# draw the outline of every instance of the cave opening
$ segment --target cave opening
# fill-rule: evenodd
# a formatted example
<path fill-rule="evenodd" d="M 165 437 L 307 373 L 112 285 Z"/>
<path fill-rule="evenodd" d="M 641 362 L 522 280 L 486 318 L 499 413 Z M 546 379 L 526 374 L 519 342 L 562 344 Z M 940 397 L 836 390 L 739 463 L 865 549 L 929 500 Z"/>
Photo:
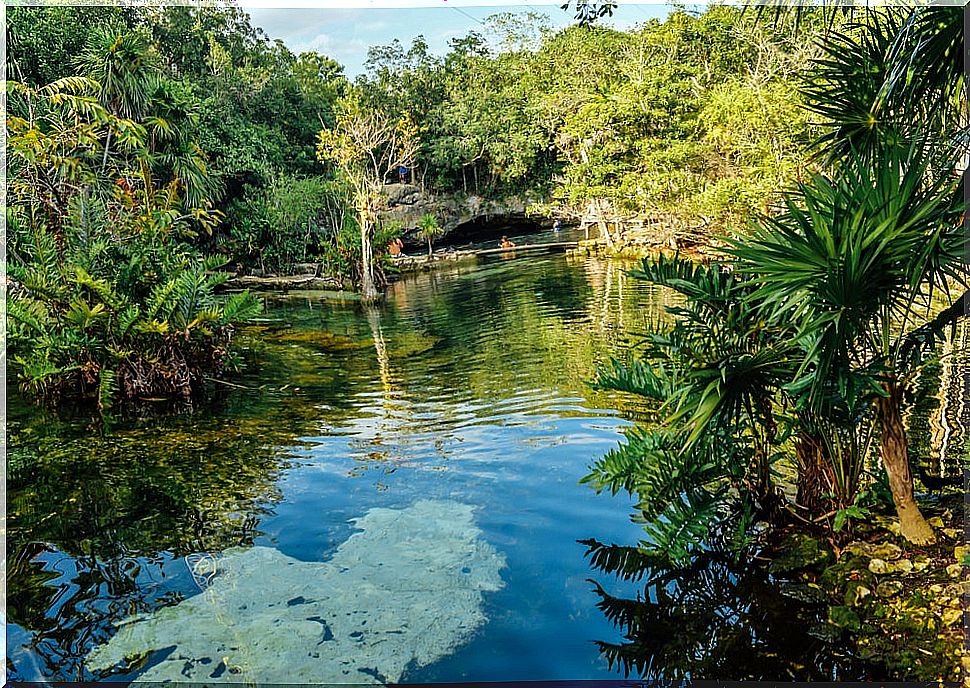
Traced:
<path fill-rule="evenodd" d="M 546 231 L 546 224 L 540 219 L 534 219 L 521 216 L 481 216 L 459 225 L 442 238 L 436 245 L 443 247 L 451 247 L 455 248 L 497 243 L 503 235 L 512 238 L 535 234 Z"/>

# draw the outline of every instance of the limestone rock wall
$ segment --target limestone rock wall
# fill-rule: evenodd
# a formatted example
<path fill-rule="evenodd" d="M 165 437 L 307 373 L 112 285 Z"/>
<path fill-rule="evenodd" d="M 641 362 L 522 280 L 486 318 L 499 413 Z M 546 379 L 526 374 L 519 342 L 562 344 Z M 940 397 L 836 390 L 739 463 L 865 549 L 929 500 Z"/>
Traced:
<path fill-rule="evenodd" d="M 484 221 L 494 221 L 500 223 L 514 223 L 536 220 L 527 216 L 527 208 L 539 199 L 524 197 L 509 197 L 499 200 L 487 200 L 478 195 L 458 196 L 454 195 L 438 196 L 424 192 L 419 187 L 408 184 L 393 184 L 384 186 L 384 192 L 388 200 L 388 208 L 380 214 L 383 221 L 399 221 L 404 225 L 406 243 L 421 243 L 417 228 L 421 218 L 425 214 L 433 214 L 446 232 L 438 242 L 445 241 L 464 225 Z"/>

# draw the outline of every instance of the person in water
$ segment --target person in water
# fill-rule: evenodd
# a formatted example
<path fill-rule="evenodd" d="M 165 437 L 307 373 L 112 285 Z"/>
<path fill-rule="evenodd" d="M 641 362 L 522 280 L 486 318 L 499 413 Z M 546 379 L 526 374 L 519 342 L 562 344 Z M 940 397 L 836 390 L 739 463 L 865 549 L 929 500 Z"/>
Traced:
<path fill-rule="evenodd" d="M 507 249 L 515 247 L 515 244 L 507 236 L 503 235 L 500 242 L 500 248 Z"/>
<path fill-rule="evenodd" d="M 555 219 L 552 229 L 554 233 L 558 234 L 561 228 L 561 223 L 559 219 Z"/>

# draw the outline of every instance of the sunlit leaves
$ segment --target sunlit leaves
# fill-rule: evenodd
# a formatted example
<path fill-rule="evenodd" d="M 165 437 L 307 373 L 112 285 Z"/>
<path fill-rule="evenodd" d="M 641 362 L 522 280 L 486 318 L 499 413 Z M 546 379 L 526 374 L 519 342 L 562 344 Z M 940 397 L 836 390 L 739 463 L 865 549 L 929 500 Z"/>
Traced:
<path fill-rule="evenodd" d="M 959 177 L 940 169 L 928 180 L 928 159 L 917 149 L 903 151 L 891 146 L 873 163 L 857 154 L 847 159 L 835 176 L 816 175 L 787 197 L 785 213 L 775 218 L 765 219 L 749 240 L 736 242 L 731 252 L 739 258 L 741 270 L 756 277 L 757 293 L 774 320 L 795 325 L 803 352 L 801 366 L 805 385 L 795 385 L 810 392 L 816 404 L 833 375 L 844 380 L 840 384 L 844 394 L 851 372 L 869 369 L 877 376 L 881 367 L 893 368 L 903 334 L 895 323 L 908 327 L 919 321 L 917 310 L 930 292 L 946 288 L 947 281 L 961 276 L 959 217 L 965 206 L 959 195 Z"/>

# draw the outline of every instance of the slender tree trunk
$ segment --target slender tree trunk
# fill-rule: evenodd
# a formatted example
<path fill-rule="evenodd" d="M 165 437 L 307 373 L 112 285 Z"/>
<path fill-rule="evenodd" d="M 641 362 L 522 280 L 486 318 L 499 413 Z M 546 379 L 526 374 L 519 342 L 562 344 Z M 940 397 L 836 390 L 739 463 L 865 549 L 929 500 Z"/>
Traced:
<path fill-rule="evenodd" d="M 598 224 L 600 229 L 601 236 L 605 238 L 609 247 L 612 249 L 614 246 L 613 238 L 610 233 L 607 222 L 601 216 L 598 220 Z"/>
<path fill-rule="evenodd" d="M 428 256 L 430 257 L 433 255 L 432 244 L 430 237 L 428 240 Z"/>
<path fill-rule="evenodd" d="M 900 520 L 901 534 L 910 542 L 921 545 L 936 542 L 932 529 L 923 517 L 914 499 L 912 475 L 910 471 L 905 431 L 900 410 L 902 391 L 894 380 L 886 385 L 887 397 L 880 398 L 877 402 L 881 425 L 881 440 L 880 449 L 881 457 L 887 473 L 893 498 Z"/>
<path fill-rule="evenodd" d="M 373 274 L 373 255 L 369 227 L 370 225 L 367 208 L 361 208 L 359 215 L 361 235 L 362 272 L 361 279 L 361 297 L 364 302 L 373 302 L 378 300 L 379 296 L 375 286 Z"/>
<path fill-rule="evenodd" d="M 107 135 L 103 155 L 100 171 L 102 173 L 104 172 L 107 163 L 109 150 L 111 142 L 112 132 L 109 128 Z"/>

